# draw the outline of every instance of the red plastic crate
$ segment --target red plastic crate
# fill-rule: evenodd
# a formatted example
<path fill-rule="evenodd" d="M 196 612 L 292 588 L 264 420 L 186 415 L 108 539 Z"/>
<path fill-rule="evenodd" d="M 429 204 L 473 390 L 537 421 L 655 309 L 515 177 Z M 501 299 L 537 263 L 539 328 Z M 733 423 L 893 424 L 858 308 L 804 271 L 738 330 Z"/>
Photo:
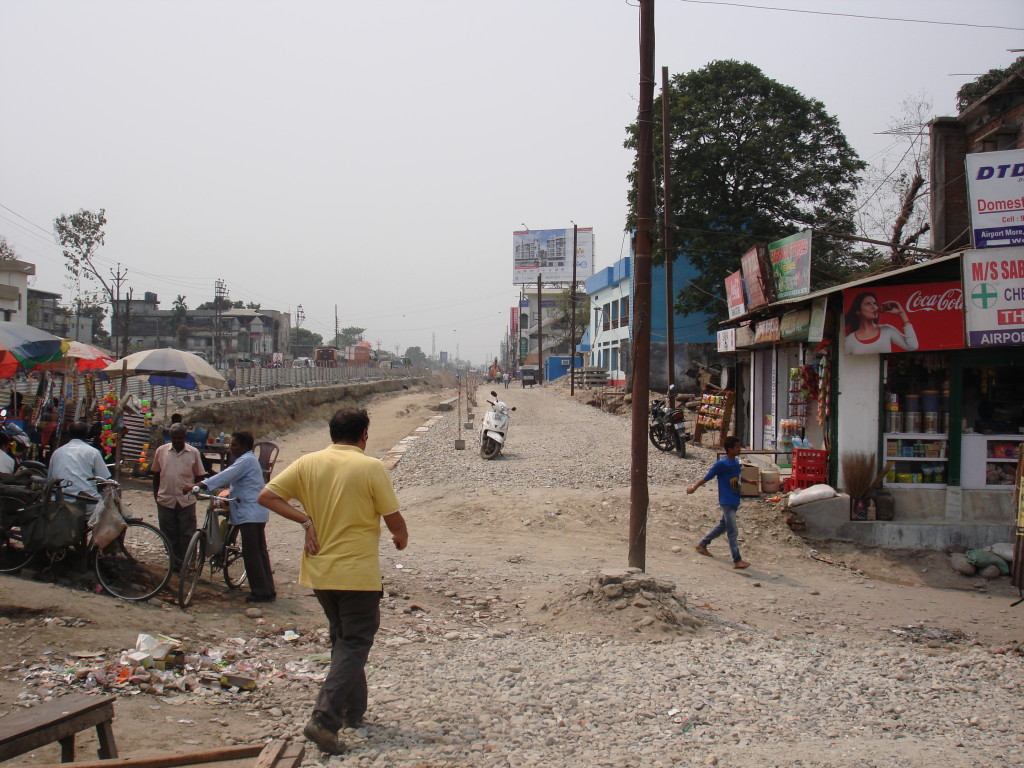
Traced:
<path fill-rule="evenodd" d="M 823 479 L 811 478 L 807 478 L 791 476 L 784 479 L 783 488 L 786 493 L 796 490 L 807 488 L 823 482 Z"/>
<path fill-rule="evenodd" d="M 793 470 L 792 477 L 802 480 L 812 481 L 812 483 L 822 483 L 826 481 L 826 475 L 824 471 L 816 471 L 806 472 L 808 471 Z"/>
<path fill-rule="evenodd" d="M 819 468 L 823 473 L 826 463 L 827 451 L 814 449 L 794 448 L 793 453 L 793 464 L 794 468 L 798 467 L 807 470 L 812 470 Z"/>

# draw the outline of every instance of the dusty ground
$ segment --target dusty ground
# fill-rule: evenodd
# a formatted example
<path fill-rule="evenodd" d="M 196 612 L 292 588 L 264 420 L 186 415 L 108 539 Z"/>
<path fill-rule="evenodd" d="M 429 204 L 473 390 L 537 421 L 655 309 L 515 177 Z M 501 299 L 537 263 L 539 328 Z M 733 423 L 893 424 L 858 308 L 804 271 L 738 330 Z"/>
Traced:
<path fill-rule="evenodd" d="M 542 390 L 512 390 L 506 396 L 521 412 L 503 460 L 485 464 L 474 454 L 473 432 L 463 432 L 469 449 L 439 461 L 399 467 L 394 474 L 411 532 L 410 549 L 400 554 L 381 546 L 389 596 L 375 659 L 408 652 L 414 660 L 417 641 L 461 643 L 526 632 L 527 642 L 548 643 L 562 635 L 612 639 L 615 643 L 686 642 L 638 629 L 635 610 L 612 612 L 582 605 L 572 592 L 598 568 L 626 566 L 629 491 L 619 471 L 547 483 L 534 463 L 544 452 L 543 429 L 571 432 L 572 403 L 547 412 L 547 423 L 530 424 L 528 413 L 546 408 L 558 395 Z M 708 643 L 730 631 L 781 642 L 848 644 L 892 654 L 901 663 L 914 653 L 892 629 L 914 625 L 933 635 L 931 654 L 971 643 L 1009 659 L 1023 639 L 1019 609 L 1008 608 L 1015 594 L 1003 579 L 978 592 L 975 581 L 947 574 L 943 558 L 806 544 L 789 530 L 777 504 L 755 503 L 741 508 L 742 554 L 754 567 L 734 572 L 722 539 L 711 546 L 716 558 L 697 557 L 692 546 L 717 518 L 712 487 L 687 498 L 681 488 L 705 470 L 713 454 L 697 449 L 686 461 L 652 452 L 647 572 L 676 584 L 701 626 L 694 636 Z M 302 537 L 299 527 L 275 517 L 267 527 L 280 599 L 258 619 L 247 617 L 242 593 L 228 593 L 217 580 L 205 585 L 193 608 L 184 614 L 169 599 L 141 605 L 10 576 L 0 578 L 0 701 L 25 704 L 76 686 L 72 654 L 101 654 L 108 659 L 133 646 L 140 631 L 189 638 L 195 648 L 250 648 L 285 688 L 268 686 L 253 696 L 229 692 L 146 695 L 134 688 L 119 695 L 115 731 L 123 755 L 259 742 L 275 731 L 289 735 L 307 713 L 316 675 L 290 661 L 299 652 L 280 639 L 288 628 L 298 631 L 307 659 L 324 621 L 312 595 L 295 583 Z M 436 414 L 430 407 L 455 393 L 448 391 L 382 397 L 368 404 L 372 417 L 368 452 L 379 456 Z M 826 761 L 827 742 L 806 741 L 815 754 L 758 750 L 734 752 L 721 765 L 926 765 L 932 745 L 909 755 L 886 742 L 876 762 L 867 761 L 868 747 L 846 761 L 837 752 Z M 370 733 L 344 765 L 482 765 L 455 751 L 449 758 L 391 763 L 381 735 Z M 278 467 L 327 444 L 326 425 L 300 425 L 277 441 L 283 446 Z M 685 765 L 678 754 L 609 759 L 608 765 Z M 54 745 L 12 761 L 16 766 L 57 762 L 60 751 Z M 938 765 L 1000 765 L 998 750 L 974 761 L 952 762 L 937 752 Z M 510 748 L 507 765 L 545 765 L 551 762 Z M 406 708 L 388 696 L 386 681 L 371 694 L 376 707 Z M 154 518 L 145 490 L 132 490 L 133 510 Z M 437 442 L 456 438 L 451 416 Z M 432 663 L 417 666 L 429 691 Z M 608 447 L 628 465 L 628 445 Z M 94 739 L 82 735 L 83 755 L 93 754 Z M 694 764 L 702 764 L 707 747 L 689 754 Z M 592 445 L 567 449 L 582 459 Z"/>

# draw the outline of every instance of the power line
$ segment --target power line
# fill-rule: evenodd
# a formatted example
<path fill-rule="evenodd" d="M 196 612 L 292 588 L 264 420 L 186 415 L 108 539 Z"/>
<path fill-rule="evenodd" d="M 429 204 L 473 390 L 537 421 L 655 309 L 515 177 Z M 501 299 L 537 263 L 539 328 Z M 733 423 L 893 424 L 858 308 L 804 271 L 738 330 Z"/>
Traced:
<path fill-rule="evenodd" d="M 995 25 L 976 24 L 963 22 L 952 22 L 922 19 L 912 19 L 896 17 L 888 17 L 858 14 L 809 10 L 757 5 L 743 3 L 729 2 L 722 0 L 678 0 L 683 3 L 714 5 L 772 11 L 798 13 L 803 14 L 885 21 L 904 23 L 912 23 L 1012 31 L 1024 31 L 1024 28 Z"/>

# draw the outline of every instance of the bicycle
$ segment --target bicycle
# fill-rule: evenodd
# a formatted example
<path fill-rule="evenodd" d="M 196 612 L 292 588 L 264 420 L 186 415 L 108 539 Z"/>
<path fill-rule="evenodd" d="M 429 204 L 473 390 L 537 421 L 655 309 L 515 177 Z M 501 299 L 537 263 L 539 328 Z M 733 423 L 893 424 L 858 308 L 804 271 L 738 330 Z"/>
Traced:
<path fill-rule="evenodd" d="M 171 579 L 171 545 L 158 528 L 142 520 L 125 514 L 120 497 L 120 484 L 111 479 L 91 477 L 124 524 L 123 530 L 104 547 L 98 547 L 89 530 L 83 531 L 81 540 L 56 550 L 33 550 L 25 547 L 20 528 L 41 511 L 60 490 L 54 483 L 47 484 L 41 492 L 17 493 L 14 488 L 4 488 L 0 498 L 0 572 L 14 572 L 22 569 L 37 555 L 46 555 L 52 564 L 64 558 L 70 549 L 86 552 L 99 584 L 109 594 L 127 601 L 145 601 L 161 591 Z M 76 500 L 88 503 L 98 503 L 95 497 L 75 495 Z M 15 509 L 13 502 L 25 502 Z"/>
<path fill-rule="evenodd" d="M 241 587 L 247 576 L 240 545 L 238 541 L 239 531 L 238 526 L 227 524 L 226 529 L 222 529 L 219 518 L 229 515 L 229 502 L 236 500 L 223 496 L 205 493 L 194 493 L 197 499 L 209 501 L 204 523 L 191 537 L 183 559 L 180 571 L 178 598 L 179 605 L 184 611 L 191 603 L 205 564 L 209 561 L 211 580 L 216 570 L 222 570 L 227 588 L 231 590 Z M 211 554 L 207 561 L 207 549 Z"/>
<path fill-rule="evenodd" d="M 140 519 L 125 515 L 121 500 L 121 485 L 113 480 L 93 477 L 102 493 L 112 495 L 118 512 L 125 523 L 125 530 L 104 548 L 94 547 L 94 568 L 99 583 L 108 593 L 127 601 L 144 601 L 159 593 L 168 585 L 172 571 L 172 550 L 169 540 L 157 527 Z"/>

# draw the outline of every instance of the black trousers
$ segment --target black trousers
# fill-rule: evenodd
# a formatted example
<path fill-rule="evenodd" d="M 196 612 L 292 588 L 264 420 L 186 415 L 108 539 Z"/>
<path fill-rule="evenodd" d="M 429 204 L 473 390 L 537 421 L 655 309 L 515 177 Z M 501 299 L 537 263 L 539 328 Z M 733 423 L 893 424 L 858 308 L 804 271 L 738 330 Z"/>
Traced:
<path fill-rule="evenodd" d="M 328 620 L 331 646 L 331 665 L 327 676 L 323 683 L 313 710 L 321 725 L 334 732 L 340 729 L 345 720 L 358 720 L 366 711 L 368 699 L 365 665 L 380 623 L 379 605 L 383 593 L 377 591 L 327 590 L 313 590 Z"/>
<path fill-rule="evenodd" d="M 242 555 L 252 596 L 258 598 L 271 599 L 276 597 L 276 592 L 265 535 L 266 523 L 240 523 L 238 527 L 242 550 Z"/>
<path fill-rule="evenodd" d="M 194 503 L 186 506 L 166 507 L 158 504 L 158 520 L 160 529 L 168 539 L 171 545 L 176 568 L 182 561 L 191 538 L 197 529 L 196 516 L 196 505 Z"/>

